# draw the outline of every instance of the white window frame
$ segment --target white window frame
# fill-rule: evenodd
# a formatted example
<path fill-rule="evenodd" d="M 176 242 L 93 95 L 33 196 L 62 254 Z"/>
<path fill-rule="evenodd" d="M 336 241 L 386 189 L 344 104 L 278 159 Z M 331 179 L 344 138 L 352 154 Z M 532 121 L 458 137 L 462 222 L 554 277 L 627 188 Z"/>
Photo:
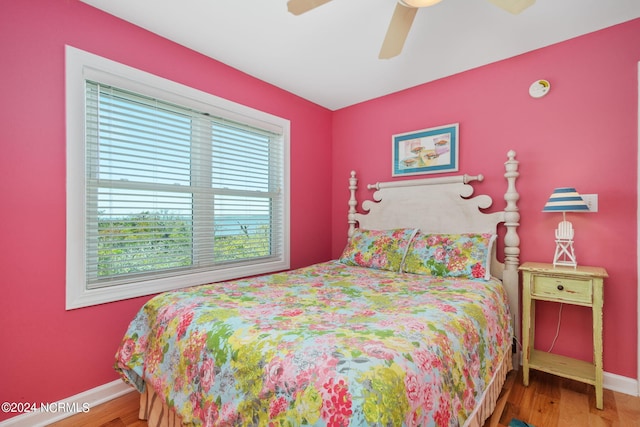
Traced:
<path fill-rule="evenodd" d="M 151 74 L 70 46 L 66 46 L 66 118 L 67 140 L 66 158 L 67 164 L 66 279 L 66 306 L 67 310 L 153 294 L 178 288 L 289 269 L 290 265 L 290 176 L 290 141 L 290 121 Z M 190 107 L 238 122 L 283 133 L 283 194 L 282 254 L 275 259 L 257 262 L 249 265 L 239 265 L 203 272 L 174 277 L 161 278 L 114 286 L 89 289 L 86 282 L 86 265 L 85 236 L 86 230 L 85 203 L 85 80 L 92 80 L 149 96 L 184 105 L 186 99 Z"/>

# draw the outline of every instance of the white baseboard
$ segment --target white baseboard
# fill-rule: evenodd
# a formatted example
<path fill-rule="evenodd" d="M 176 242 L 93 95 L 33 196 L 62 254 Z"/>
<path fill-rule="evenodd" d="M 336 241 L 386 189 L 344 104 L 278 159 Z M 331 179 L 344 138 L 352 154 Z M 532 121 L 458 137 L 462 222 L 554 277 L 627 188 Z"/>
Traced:
<path fill-rule="evenodd" d="M 38 410 L 21 414 L 1 422 L 0 427 L 35 427 L 46 426 L 50 424 L 81 412 L 91 411 L 91 408 L 135 390 L 121 380 L 114 380 L 114 381 L 86 391 L 54 403 L 48 404 L 33 403 L 38 405 Z"/>
<path fill-rule="evenodd" d="M 640 390 L 638 380 L 631 378 L 621 376 L 616 374 L 604 372 L 604 381 L 603 388 L 614 391 L 634 396 L 640 396 Z"/>
<path fill-rule="evenodd" d="M 115 381 L 105 384 L 52 404 L 53 410 L 45 411 L 24 413 L 4 421 L 0 422 L 0 427 L 41 427 L 71 416 L 76 414 L 73 409 L 80 411 L 89 409 L 88 410 L 100 404 L 116 398 L 130 392 L 135 389 L 120 380 Z M 614 391 L 634 396 L 638 396 L 638 381 L 634 379 L 610 373 L 604 372 L 604 388 Z"/>

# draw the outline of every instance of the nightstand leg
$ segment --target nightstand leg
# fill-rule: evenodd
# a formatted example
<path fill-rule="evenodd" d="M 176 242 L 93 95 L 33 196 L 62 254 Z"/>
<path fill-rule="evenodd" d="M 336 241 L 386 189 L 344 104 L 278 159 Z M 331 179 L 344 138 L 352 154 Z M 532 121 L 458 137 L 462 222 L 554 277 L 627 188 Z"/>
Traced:
<path fill-rule="evenodd" d="M 535 307 L 532 303 L 529 292 L 525 291 L 523 297 L 523 329 L 522 333 L 523 339 L 523 386 L 529 386 L 529 365 L 531 353 L 531 348 L 533 344 L 535 329 Z M 530 274 L 524 274 L 523 287 L 529 286 L 529 282 Z"/>
<path fill-rule="evenodd" d="M 596 406 L 597 408 L 602 410 L 604 408 L 603 401 L 603 341 L 602 337 L 603 323 L 602 314 L 603 302 L 603 291 L 602 280 L 594 282 L 593 311 L 593 332 L 594 354 L 595 380 Z"/>
<path fill-rule="evenodd" d="M 603 399 L 603 387 L 601 386 L 597 386 L 596 384 L 596 408 L 600 410 L 604 410 Z"/>

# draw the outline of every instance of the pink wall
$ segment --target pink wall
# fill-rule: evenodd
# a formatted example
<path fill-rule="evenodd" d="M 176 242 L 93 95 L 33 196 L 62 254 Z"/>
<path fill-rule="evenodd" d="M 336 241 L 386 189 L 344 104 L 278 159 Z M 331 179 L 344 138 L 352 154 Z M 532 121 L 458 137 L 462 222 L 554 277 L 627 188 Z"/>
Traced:
<path fill-rule="evenodd" d="M 333 256 L 338 256 L 344 245 L 348 194 L 347 179 L 352 168 L 358 172 L 362 184 L 391 179 L 391 135 L 399 133 L 453 123 L 460 123 L 460 170 L 465 173 L 486 175 L 485 182 L 477 186 L 476 194 L 485 193 L 493 195 L 495 208 L 502 209 L 505 186 L 503 166 L 508 149 L 516 149 L 521 174 L 517 187 L 521 195 L 520 212 L 521 261 L 552 262 L 554 249 L 553 232 L 561 218 L 559 214 L 544 214 L 540 211 L 552 190 L 559 186 L 574 186 L 581 192 L 599 194 L 599 213 L 569 214 L 576 230 L 575 244 L 579 264 L 605 266 L 610 276 L 605 285 L 604 326 L 604 371 L 632 378 L 637 377 L 637 232 L 638 62 L 640 58 L 640 19 L 630 22 L 424 85 L 336 111 L 333 120 Z M 562 327 L 554 351 L 586 360 L 591 360 L 591 312 L 586 308 L 566 306 L 563 312 Z M 542 303 L 538 310 L 537 348 L 548 349 L 555 333 L 559 306 Z M 542 99 L 529 98 L 529 83 L 541 78 L 548 79 L 552 86 L 551 92 Z"/>
<path fill-rule="evenodd" d="M 53 402 L 117 379 L 113 368 L 114 354 L 128 323 L 147 297 L 65 312 L 65 128 L 64 45 L 68 44 L 291 120 L 292 210 L 291 214 L 292 266 L 297 267 L 329 259 L 331 249 L 331 213 L 329 204 L 318 204 L 317 200 L 330 200 L 331 124 L 332 112 L 117 19 L 75 0 L 2 1 L 0 16 L 0 85 L 1 89 L 0 116 L 0 191 L 3 206 L 0 216 L 0 278 L 2 295 L 0 299 L 0 401 Z M 0 420 L 15 414 L 0 413 Z"/>
<path fill-rule="evenodd" d="M 478 190 L 493 195 L 497 207 L 502 207 L 502 167 L 507 149 L 516 149 L 521 163 L 520 193 L 522 260 L 550 261 L 553 251 L 552 232 L 560 218 L 539 212 L 554 186 L 573 184 L 582 192 L 600 194 L 600 213 L 573 215 L 579 263 L 605 266 L 610 275 L 605 291 L 605 370 L 631 378 L 636 378 L 636 329 L 637 273 L 636 269 L 637 67 L 640 20 L 332 113 L 320 107 L 73 0 L 31 0 L 27 2 L 3 2 L 0 17 L 0 72 L 2 124 L 0 128 L 0 190 L 4 208 L 0 216 L 0 268 L 2 297 L 0 301 L 0 401 L 53 402 L 117 379 L 112 367 L 116 347 L 130 319 L 147 297 L 65 312 L 65 169 L 64 44 L 68 44 L 292 120 L 292 264 L 293 268 L 337 256 L 345 243 L 347 199 L 346 181 L 350 170 L 357 169 L 364 183 L 390 179 L 390 138 L 396 133 L 456 122 L 460 123 L 461 171 L 486 175 Z M 556 351 L 587 358 L 590 353 L 587 310 L 566 308 Z M 552 306 L 539 309 L 538 339 L 542 347 L 551 343 L 557 312 Z M 549 96 L 536 101 L 527 96 L 528 85 L 537 78 L 548 78 L 553 86 Z M 332 200 L 332 204 L 317 204 L 317 200 Z M 12 414 L 0 414 L 1 421 Z"/>

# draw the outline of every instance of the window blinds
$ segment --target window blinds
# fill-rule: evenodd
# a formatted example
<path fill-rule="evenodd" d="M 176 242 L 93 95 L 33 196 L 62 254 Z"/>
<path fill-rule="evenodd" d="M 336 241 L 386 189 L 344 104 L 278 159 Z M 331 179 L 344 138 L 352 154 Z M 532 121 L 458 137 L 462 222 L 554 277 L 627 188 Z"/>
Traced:
<path fill-rule="evenodd" d="M 196 110 L 99 83 L 86 81 L 86 269 L 88 289 L 220 268 L 225 266 L 250 264 L 280 257 L 283 251 L 283 138 L 281 134 L 251 126 Z"/>

